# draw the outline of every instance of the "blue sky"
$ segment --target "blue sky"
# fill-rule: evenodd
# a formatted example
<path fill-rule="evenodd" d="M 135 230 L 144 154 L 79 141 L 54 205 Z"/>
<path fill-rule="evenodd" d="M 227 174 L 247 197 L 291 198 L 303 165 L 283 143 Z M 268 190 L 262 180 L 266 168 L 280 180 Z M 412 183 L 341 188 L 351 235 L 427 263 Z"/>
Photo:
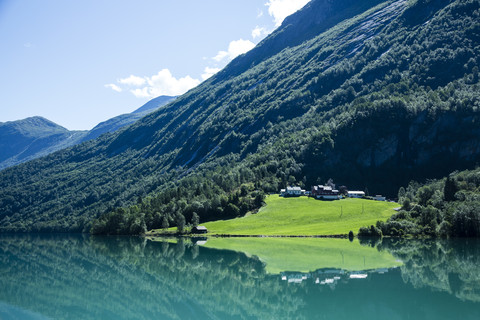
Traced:
<path fill-rule="evenodd" d="M 282 22 L 284 17 L 304 6 L 309 0 L 244 0 L 240 1 L 210 0 L 137 0 L 133 1 L 109 0 L 0 0 L 0 93 L 0 122 L 22 119 L 31 116 L 43 116 L 71 130 L 91 128 L 100 122 L 120 114 L 131 112 L 152 98 L 161 95 L 178 95 L 197 85 L 209 76 L 222 68 L 237 55 L 249 50 Z"/>

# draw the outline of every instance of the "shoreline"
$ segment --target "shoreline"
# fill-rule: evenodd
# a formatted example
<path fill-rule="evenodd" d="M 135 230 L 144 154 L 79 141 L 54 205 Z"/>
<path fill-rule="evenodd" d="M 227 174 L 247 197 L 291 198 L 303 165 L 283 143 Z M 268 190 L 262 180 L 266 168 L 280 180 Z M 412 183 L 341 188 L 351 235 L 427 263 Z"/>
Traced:
<path fill-rule="evenodd" d="M 170 237 L 174 237 L 197 238 L 204 237 L 227 238 L 337 238 L 348 239 L 348 234 L 330 235 L 244 235 L 222 234 L 180 234 L 176 233 L 164 234 L 159 233 L 157 234 L 146 234 L 142 237 L 151 237 L 155 238 Z"/>

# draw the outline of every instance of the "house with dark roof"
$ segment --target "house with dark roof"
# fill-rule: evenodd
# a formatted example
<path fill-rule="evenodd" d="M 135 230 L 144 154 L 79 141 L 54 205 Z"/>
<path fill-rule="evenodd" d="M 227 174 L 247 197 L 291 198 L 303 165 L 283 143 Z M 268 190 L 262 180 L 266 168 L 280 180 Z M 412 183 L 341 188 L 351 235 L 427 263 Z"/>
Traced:
<path fill-rule="evenodd" d="M 311 191 L 311 195 L 317 199 L 326 200 L 338 200 L 342 197 L 341 196 L 339 191 L 334 189 L 330 186 L 318 185 L 312 187 Z"/>
<path fill-rule="evenodd" d="M 208 232 L 207 228 L 204 226 L 196 226 L 198 227 L 193 227 L 191 231 L 191 233 L 198 234 L 204 234 Z"/>

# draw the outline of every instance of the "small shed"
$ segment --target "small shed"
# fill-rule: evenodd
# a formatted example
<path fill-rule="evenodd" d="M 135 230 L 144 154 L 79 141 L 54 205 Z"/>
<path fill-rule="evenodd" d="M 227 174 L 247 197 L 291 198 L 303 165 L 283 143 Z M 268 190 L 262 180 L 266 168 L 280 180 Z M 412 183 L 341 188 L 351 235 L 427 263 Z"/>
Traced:
<path fill-rule="evenodd" d="M 208 232 L 207 228 L 204 226 L 196 226 L 198 227 L 193 227 L 191 231 L 191 233 L 198 234 L 204 234 Z"/>

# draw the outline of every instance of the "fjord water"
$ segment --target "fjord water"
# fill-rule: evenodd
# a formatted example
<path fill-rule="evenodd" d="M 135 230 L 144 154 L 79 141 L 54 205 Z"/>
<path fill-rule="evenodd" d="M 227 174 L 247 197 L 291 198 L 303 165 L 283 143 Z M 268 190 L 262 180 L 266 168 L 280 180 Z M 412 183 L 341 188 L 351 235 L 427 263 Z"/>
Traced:
<path fill-rule="evenodd" d="M 0 319 L 346 319 L 480 319 L 480 242 L 476 240 L 386 240 L 375 242 L 339 239 L 208 239 L 176 239 L 156 241 L 133 237 L 92 237 L 81 235 L 1 235 L 0 243 Z"/>

